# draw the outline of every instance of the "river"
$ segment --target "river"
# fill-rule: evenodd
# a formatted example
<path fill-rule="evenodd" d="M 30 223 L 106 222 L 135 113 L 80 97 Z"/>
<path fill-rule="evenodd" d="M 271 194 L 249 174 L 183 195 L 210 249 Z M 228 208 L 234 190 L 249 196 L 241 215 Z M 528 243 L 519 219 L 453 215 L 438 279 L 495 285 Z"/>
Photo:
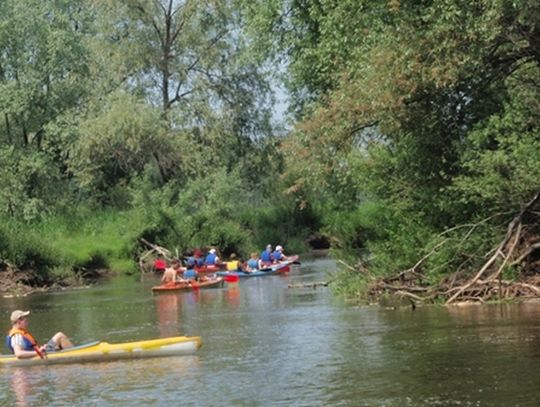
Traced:
<path fill-rule="evenodd" d="M 30 329 L 41 343 L 57 330 L 63 330 L 77 343 L 101 340 L 113 343 L 177 335 L 201 335 L 204 345 L 195 355 L 110 362 L 0 369 L 0 406 L 136 406 L 441 406 L 540 406 L 540 303 L 508 304 L 459 307 L 427 307 L 390 309 L 376 306 L 354 306 L 334 297 L 328 288 L 292 288 L 288 285 L 326 280 L 337 265 L 329 259 L 302 259 L 302 265 L 293 269 L 287 277 L 271 276 L 249 279 L 217 289 L 175 294 L 152 294 L 150 289 L 158 278 L 118 277 L 87 289 L 0 299 L 0 309 L 6 332 L 9 327 L 9 313 L 15 309 L 31 309 Z"/>

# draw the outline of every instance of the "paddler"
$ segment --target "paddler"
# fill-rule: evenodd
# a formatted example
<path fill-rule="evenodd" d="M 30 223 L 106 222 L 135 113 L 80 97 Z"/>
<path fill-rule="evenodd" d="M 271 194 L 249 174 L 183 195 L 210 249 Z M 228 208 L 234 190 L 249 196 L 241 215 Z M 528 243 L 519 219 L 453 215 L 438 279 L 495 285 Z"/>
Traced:
<path fill-rule="evenodd" d="M 227 271 L 238 271 L 239 269 L 239 263 L 240 263 L 235 253 L 231 253 L 229 257 L 229 259 L 226 263 Z"/>
<path fill-rule="evenodd" d="M 164 272 L 161 281 L 164 283 L 176 282 L 179 278 L 180 273 L 181 273 L 186 270 L 185 268 L 180 265 L 180 261 L 178 259 L 174 259 L 171 264 L 171 267 L 167 268 Z"/>
<path fill-rule="evenodd" d="M 25 311 L 17 310 L 12 312 L 10 319 L 13 326 L 6 337 L 6 345 L 18 359 L 25 359 L 35 357 L 36 354 L 43 358 L 47 352 L 52 352 L 67 348 L 74 346 L 67 336 L 61 332 L 56 333 L 45 345 L 38 345 L 36 340 L 28 331 L 28 316 L 31 311 Z"/>
<path fill-rule="evenodd" d="M 273 262 L 272 251 L 272 245 L 268 243 L 265 250 L 261 252 L 260 256 L 259 257 L 259 261 L 258 268 L 261 269 L 271 266 Z"/>
<path fill-rule="evenodd" d="M 281 245 L 277 245 L 275 248 L 274 252 L 272 254 L 273 261 L 276 262 L 286 261 L 287 260 L 287 256 L 285 256 L 283 247 Z"/>

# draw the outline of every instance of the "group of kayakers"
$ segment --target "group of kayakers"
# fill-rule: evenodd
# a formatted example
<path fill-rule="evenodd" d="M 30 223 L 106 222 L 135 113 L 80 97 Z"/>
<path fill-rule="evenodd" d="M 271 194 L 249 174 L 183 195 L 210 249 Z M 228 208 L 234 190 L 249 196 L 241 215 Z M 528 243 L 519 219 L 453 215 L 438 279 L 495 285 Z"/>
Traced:
<path fill-rule="evenodd" d="M 273 251 L 272 249 L 272 245 L 268 244 L 265 249 L 261 254 L 259 260 L 259 268 L 263 268 L 268 266 L 274 263 L 287 260 L 287 257 L 285 256 L 283 247 L 281 245 L 277 245 Z"/>
<path fill-rule="evenodd" d="M 277 245 L 274 250 L 272 245 L 268 244 L 260 254 L 256 252 L 251 253 L 250 258 L 246 261 L 232 252 L 227 261 L 222 261 L 219 257 L 215 248 L 210 248 L 205 257 L 201 249 L 195 249 L 186 256 L 184 265 L 177 259 L 173 259 L 169 267 L 164 259 L 157 259 L 154 264 L 154 270 L 163 272 L 162 281 L 164 283 L 186 280 L 199 280 L 198 270 L 205 270 L 222 267 L 230 271 L 235 271 L 252 272 L 269 267 L 273 264 L 287 260 L 287 256 L 284 253 L 283 246 Z"/>
<path fill-rule="evenodd" d="M 225 265 L 228 271 L 253 272 L 270 266 L 276 263 L 287 260 L 282 245 L 277 245 L 274 250 L 270 244 L 259 254 L 255 251 L 245 263 L 242 258 L 238 258 L 233 252 L 225 263 L 221 261 L 215 248 L 210 249 L 204 258 L 201 249 L 196 249 L 186 257 L 184 267 L 178 259 L 173 259 L 169 268 L 165 259 L 157 259 L 154 264 L 155 269 L 163 272 L 162 281 L 165 283 L 169 282 L 199 280 L 197 268 Z M 44 345 L 39 345 L 28 330 L 28 318 L 30 311 L 15 310 L 10 315 L 11 328 L 6 337 L 6 345 L 15 356 L 20 359 L 32 358 L 37 355 L 42 358 L 46 357 L 47 352 L 59 351 L 74 346 L 69 338 L 62 332 L 58 332 Z"/>

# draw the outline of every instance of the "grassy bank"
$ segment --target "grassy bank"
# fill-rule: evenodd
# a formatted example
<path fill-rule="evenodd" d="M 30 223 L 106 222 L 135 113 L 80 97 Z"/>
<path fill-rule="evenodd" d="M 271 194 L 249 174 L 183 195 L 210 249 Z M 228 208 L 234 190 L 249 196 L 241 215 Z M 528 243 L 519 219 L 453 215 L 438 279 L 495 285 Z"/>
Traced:
<path fill-rule="evenodd" d="M 105 270 L 115 273 L 132 273 L 136 271 L 133 249 L 137 234 L 137 224 L 133 223 L 128 213 L 108 211 L 96 212 L 81 211 L 69 216 L 53 216 L 39 222 L 29 223 L 18 222 L 14 220 L 4 220 L 0 229 L 0 256 L 5 270 L 18 271 L 9 277 L 18 283 L 36 287 L 55 285 L 70 285 L 96 276 Z M 21 274 L 24 278 L 16 278 Z"/>
<path fill-rule="evenodd" d="M 217 244 L 213 241 L 201 240 L 202 231 L 191 231 L 186 216 L 174 216 L 156 215 L 156 211 L 150 211 L 152 215 L 148 216 L 148 211 L 133 210 L 125 211 L 103 210 L 97 211 L 81 208 L 77 211 L 51 216 L 42 220 L 29 223 L 11 219 L 0 222 L 0 265 L 2 265 L 3 289 L 8 290 L 14 285 L 25 285 L 31 287 L 61 286 L 82 284 L 104 273 L 129 274 L 138 273 L 138 256 L 148 248 L 140 246 L 141 237 L 168 248 L 173 253 L 177 252 L 181 255 L 191 248 Z M 285 245 L 287 253 L 303 252 L 307 246 L 300 236 L 294 236 L 291 231 L 268 241 L 270 235 L 256 232 L 262 229 L 279 233 L 277 225 L 266 225 L 262 228 L 256 212 L 252 210 L 251 218 L 255 220 L 252 224 L 232 218 L 227 219 L 228 224 L 235 227 L 220 235 L 217 243 L 222 258 L 226 258 L 233 251 L 247 259 L 251 250 L 260 251 L 268 243 Z M 223 226 L 225 221 L 216 220 L 207 223 Z M 239 219 L 243 219 L 243 215 L 239 213 Z M 275 222 L 281 222 L 279 216 Z"/>

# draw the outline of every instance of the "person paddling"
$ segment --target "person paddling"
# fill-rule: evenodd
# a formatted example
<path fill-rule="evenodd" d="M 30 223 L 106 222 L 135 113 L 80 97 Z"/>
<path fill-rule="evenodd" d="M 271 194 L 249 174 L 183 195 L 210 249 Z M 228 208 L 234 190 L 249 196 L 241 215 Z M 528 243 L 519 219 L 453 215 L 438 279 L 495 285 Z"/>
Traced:
<path fill-rule="evenodd" d="M 17 310 L 12 312 L 10 319 L 13 326 L 6 337 L 6 345 L 15 356 L 19 359 L 25 359 L 35 357 L 37 353 L 43 359 L 47 352 L 51 352 L 72 347 L 72 343 L 64 333 L 58 332 L 44 345 L 39 346 L 34 338 L 28 331 L 28 316 L 31 311 L 25 311 Z"/>
<path fill-rule="evenodd" d="M 235 253 L 231 253 L 229 257 L 229 259 L 226 263 L 227 271 L 238 271 L 240 264 L 240 263 Z"/>
<path fill-rule="evenodd" d="M 211 248 L 208 253 L 204 262 L 205 265 L 208 266 L 213 265 L 211 266 L 220 264 L 220 260 L 217 254 L 217 252 L 215 248 Z"/>
<path fill-rule="evenodd" d="M 199 267 L 199 268 L 204 266 L 204 259 L 203 254 L 200 248 L 196 248 L 194 251 L 194 254 L 193 254 L 195 262 L 195 267 Z"/>
<path fill-rule="evenodd" d="M 178 259 L 174 259 L 171 264 L 171 267 L 167 268 L 163 274 L 161 281 L 164 283 L 173 283 L 177 281 L 179 277 L 179 274 L 185 271 L 186 269 L 182 267 L 181 268 L 180 262 Z"/>
<path fill-rule="evenodd" d="M 250 258 L 247 262 L 245 271 L 248 272 L 254 272 L 258 270 L 259 266 L 259 257 L 257 252 L 252 252 Z"/>
<path fill-rule="evenodd" d="M 287 260 L 287 256 L 283 253 L 284 248 L 280 245 L 277 245 L 274 252 L 272 254 L 273 261 L 276 262 L 286 261 Z"/>
<path fill-rule="evenodd" d="M 259 263 L 258 268 L 261 269 L 268 267 L 273 264 L 272 250 L 272 246 L 268 243 L 265 250 L 261 252 L 259 259 Z"/>

